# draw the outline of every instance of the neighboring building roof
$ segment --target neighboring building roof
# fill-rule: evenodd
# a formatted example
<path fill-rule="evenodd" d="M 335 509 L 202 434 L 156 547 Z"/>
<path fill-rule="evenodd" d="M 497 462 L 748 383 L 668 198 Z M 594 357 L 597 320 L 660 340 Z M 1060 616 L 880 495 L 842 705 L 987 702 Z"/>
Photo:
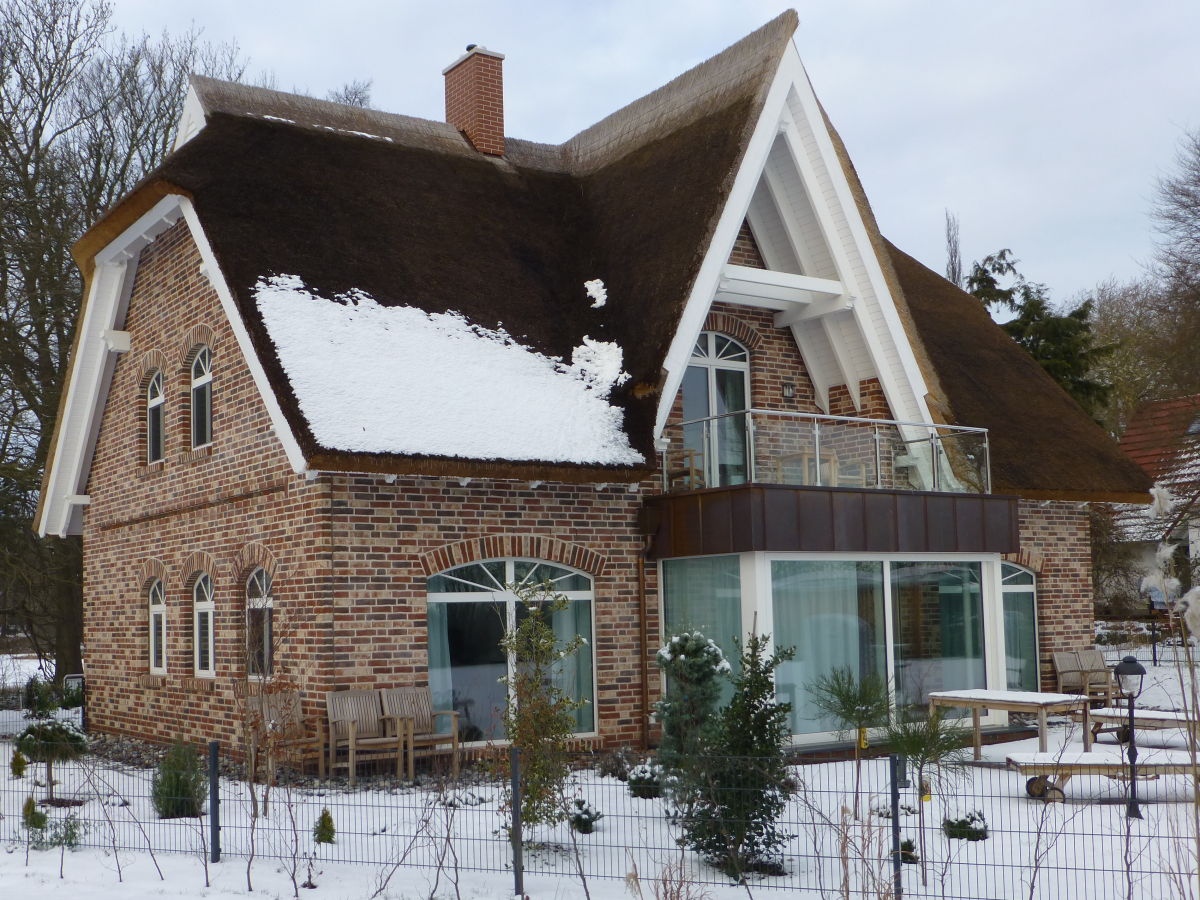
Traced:
<path fill-rule="evenodd" d="M 1120 440 L 1120 447 L 1156 482 L 1161 480 L 1168 485 L 1195 484 L 1200 475 L 1194 463 L 1200 447 L 1200 434 L 1196 430 L 1200 415 L 1200 394 L 1148 402 L 1136 410 Z"/>

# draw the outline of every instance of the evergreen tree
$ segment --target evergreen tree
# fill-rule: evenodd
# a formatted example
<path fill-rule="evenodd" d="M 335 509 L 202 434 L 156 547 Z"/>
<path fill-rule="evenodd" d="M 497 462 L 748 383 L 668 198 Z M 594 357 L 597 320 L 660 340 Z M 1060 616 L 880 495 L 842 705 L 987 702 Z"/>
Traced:
<path fill-rule="evenodd" d="M 1085 300 L 1074 307 L 1061 312 L 1053 307 L 1045 285 L 1028 281 L 1016 268 L 1017 261 L 1008 248 L 975 262 L 966 280 L 966 290 L 981 300 L 989 310 L 999 307 L 1015 312 L 1016 316 L 1001 325 L 1091 416 L 1098 417 L 1107 401 L 1112 386 L 1096 378 L 1097 367 L 1116 348 L 1112 345 L 1097 345 L 1092 329 L 1093 300 Z M 1013 279 L 1007 287 L 1000 286 L 1002 277 Z"/>
<path fill-rule="evenodd" d="M 777 702 L 773 675 L 779 664 L 794 657 L 794 648 L 768 654 L 768 636 L 752 634 L 741 651 L 740 671 L 733 675 L 734 696 L 715 720 L 703 788 L 683 821 L 683 842 L 732 877 L 740 879 L 752 871 L 782 875 L 781 848 L 790 837 L 778 824 L 787 802 L 789 779 L 783 750 L 790 733 L 788 721 L 791 704 Z"/>

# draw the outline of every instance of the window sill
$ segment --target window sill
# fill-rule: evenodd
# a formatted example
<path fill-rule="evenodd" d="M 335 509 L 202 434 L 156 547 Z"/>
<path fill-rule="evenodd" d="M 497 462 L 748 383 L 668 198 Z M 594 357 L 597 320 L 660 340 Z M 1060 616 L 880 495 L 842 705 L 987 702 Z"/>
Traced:
<path fill-rule="evenodd" d="M 161 476 L 166 472 L 166 462 L 165 458 L 151 463 L 144 463 L 139 466 L 135 475 L 140 479 L 149 479 Z"/>
<path fill-rule="evenodd" d="M 136 677 L 135 682 L 139 687 L 150 689 L 162 689 L 165 685 L 168 677 L 164 674 L 152 673 L 142 673 Z"/>
<path fill-rule="evenodd" d="M 215 676 L 211 675 L 197 675 L 186 677 L 182 680 L 181 685 L 184 690 L 194 693 L 212 693 L 215 689 Z"/>
<path fill-rule="evenodd" d="M 178 462 L 183 463 L 194 462 L 209 457 L 213 454 L 214 444 L 210 443 L 202 446 L 186 450 L 180 451 L 176 458 Z"/>

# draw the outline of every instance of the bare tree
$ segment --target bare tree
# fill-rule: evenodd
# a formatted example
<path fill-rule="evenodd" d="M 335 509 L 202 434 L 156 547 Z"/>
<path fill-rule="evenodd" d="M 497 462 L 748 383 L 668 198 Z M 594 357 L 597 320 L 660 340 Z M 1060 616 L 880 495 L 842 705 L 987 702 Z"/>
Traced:
<path fill-rule="evenodd" d="M 371 94 L 373 79 L 357 79 L 349 82 L 336 89 L 329 91 L 326 96 L 327 100 L 334 102 L 365 108 L 370 107 Z"/>
<path fill-rule="evenodd" d="M 41 657 L 56 659 L 56 677 L 81 670 L 81 555 L 78 539 L 37 539 L 30 530 L 74 332 L 82 285 L 69 249 L 83 231 L 165 157 L 183 101 L 188 73 L 194 69 L 226 79 L 240 79 L 244 69 L 236 46 L 202 44 L 196 32 L 161 38 L 113 36 L 110 5 L 104 0 L 2 0 L 0 8 L 0 596 Z"/>
<path fill-rule="evenodd" d="M 943 212 L 945 216 L 945 236 L 947 260 L 945 273 L 947 280 L 959 287 L 964 286 L 964 280 L 960 244 L 960 230 L 958 216 L 947 209 Z"/>

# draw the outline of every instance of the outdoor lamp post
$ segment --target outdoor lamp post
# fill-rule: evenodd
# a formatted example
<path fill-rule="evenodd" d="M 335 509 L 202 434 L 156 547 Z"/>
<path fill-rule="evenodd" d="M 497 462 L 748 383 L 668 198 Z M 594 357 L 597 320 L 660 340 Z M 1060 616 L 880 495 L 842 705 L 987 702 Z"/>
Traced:
<path fill-rule="evenodd" d="M 1134 726 L 1134 700 L 1142 691 L 1144 677 L 1147 673 L 1145 668 L 1132 656 L 1126 656 L 1115 667 L 1114 672 L 1122 690 L 1128 697 L 1128 757 L 1130 774 L 1129 795 L 1126 817 L 1139 819 L 1143 818 L 1138 807 L 1136 792 L 1136 765 L 1137 753 Z"/>

